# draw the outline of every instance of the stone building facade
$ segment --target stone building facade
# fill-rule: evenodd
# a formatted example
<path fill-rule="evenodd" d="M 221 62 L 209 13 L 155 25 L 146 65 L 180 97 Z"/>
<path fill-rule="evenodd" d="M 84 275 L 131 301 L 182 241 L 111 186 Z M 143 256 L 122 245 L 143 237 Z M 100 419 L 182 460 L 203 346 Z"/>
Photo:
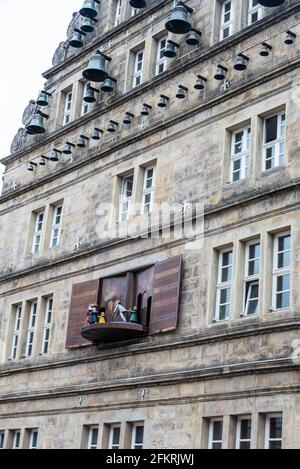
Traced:
<path fill-rule="evenodd" d="M 279 8 L 264 8 L 251 0 L 189 0 L 185 3 L 194 10 L 186 16 L 194 28 L 202 33 L 196 46 L 186 44 L 186 35 L 169 34 L 164 27 L 173 7 L 173 0 L 147 1 L 147 7 L 136 12 L 127 1 L 103 0 L 99 3 L 96 30 L 83 38 L 84 44 L 79 50 L 70 46 L 74 29 L 80 27 L 83 18 L 75 13 L 68 31 L 68 40 L 60 44 L 54 56 L 53 67 L 44 74 L 50 104 L 43 109 L 46 133 L 37 136 L 20 129 L 12 145 L 12 154 L 2 160 L 6 168 L 0 206 L 0 447 L 57 449 L 70 448 L 300 448 L 299 354 L 300 296 L 297 286 L 300 282 L 300 168 L 299 164 L 300 70 L 300 1 L 287 0 Z M 111 340 L 91 342 L 80 336 L 88 305 L 95 302 L 109 309 L 118 296 L 128 309 L 136 303 L 145 320 L 143 334 L 118 340 L 118 330 Z M 97 102 L 87 105 L 82 102 L 87 83 L 82 74 L 97 49 L 111 58 L 106 64 L 110 76 L 116 80 L 112 93 L 95 92 Z M 183 214 L 195 230 L 187 236 L 176 236 Z M 37 108 L 32 100 L 23 115 L 24 127 L 28 127 Z M 167 39 L 175 42 L 176 57 L 165 59 L 164 54 Z M 159 213 L 162 206 L 173 208 L 170 225 Z M 207 80 L 202 90 L 194 89 L 198 75 Z M 132 124 L 123 124 L 125 112 L 132 114 Z M 242 53 L 243 68 L 237 70 L 237 56 Z M 166 107 L 157 107 L 162 95 L 166 97 Z M 69 141 L 72 154 L 61 153 Z M 162 234 L 169 225 L 170 229 L 168 236 Z M 176 97 L 183 90 L 183 100 Z M 110 124 L 115 132 L 106 131 Z M 99 82 L 92 86 L 99 91 Z"/>

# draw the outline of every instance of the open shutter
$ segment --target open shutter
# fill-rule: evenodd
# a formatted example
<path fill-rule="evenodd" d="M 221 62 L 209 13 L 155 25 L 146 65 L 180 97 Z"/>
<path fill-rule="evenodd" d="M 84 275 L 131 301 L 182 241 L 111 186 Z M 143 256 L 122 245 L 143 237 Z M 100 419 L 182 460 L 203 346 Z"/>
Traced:
<path fill-rule="evenodd" d="M 76 348 L 91 345 L 91 342 L 85 340 L 81 335 L 81 330 L 84 325 L 86 317 L 86 313 L 90 304 L 98 304 L 99 298 L 99 290 L 100 280 L 93 280 L 73 285 L 69 318 L 68 330 L 67 333 L 66 348 Z"/>
<path fill-rule="evenodd" d="M 182 255 L 159 263 L 155 265 L 152 309 L 150 323 L 150 335 L 159 334 L 157 333 L 176 330 L 177 326 L 181 277 L 182 263 Z"/>

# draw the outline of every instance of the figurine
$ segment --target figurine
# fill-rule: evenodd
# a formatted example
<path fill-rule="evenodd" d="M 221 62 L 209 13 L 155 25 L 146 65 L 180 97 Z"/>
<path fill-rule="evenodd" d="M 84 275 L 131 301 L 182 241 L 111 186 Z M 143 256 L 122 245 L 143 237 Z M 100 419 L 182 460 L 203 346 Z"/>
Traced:
<path fill-rule="evenodd" d="M 103 307 L 101 308 L 100 309 L 99 314 L 100 314 L 98 318 L 98 323 L 101 325 L 106 324 L 105 308 Z"/>
<path fill-rule="evenodd" d="M 89 314 L 88 323 L 91 325 L 97 323 L 98 317 L 98 305 L 94 304 L 93 304 L 89 306 Z"/>
<path fill-rule="evenodd" d="M 139 323 L 138 318 L 138 310 L 137 306 L 133 306 L 133 307 L 130 311 L 130 323 L 134 323 L 137 324 Z"/>
<path fill-rule="evenodd" d="M 120 317 L 123 322 L 128 322 L 126 316 L 128 312 L 128 311 L 125 307 L 121 305 L 121 302 L 118 298 L 115 302 L 115 308 L 113 312 L 112 319 L 113 321 L 118 320 L 118 316 L 120 316 Z"/>

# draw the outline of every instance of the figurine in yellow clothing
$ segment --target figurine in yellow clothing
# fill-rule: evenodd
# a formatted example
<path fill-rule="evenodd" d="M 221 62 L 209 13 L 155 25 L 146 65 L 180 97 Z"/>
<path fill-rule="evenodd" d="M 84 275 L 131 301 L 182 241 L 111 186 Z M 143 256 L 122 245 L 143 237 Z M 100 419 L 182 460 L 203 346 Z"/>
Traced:
<path fill-rule="evenodd" d="M 106 324 L 105 308 L 100 308 L 100 314 L 98 320 L 99 324 L 101 325 Z"/>

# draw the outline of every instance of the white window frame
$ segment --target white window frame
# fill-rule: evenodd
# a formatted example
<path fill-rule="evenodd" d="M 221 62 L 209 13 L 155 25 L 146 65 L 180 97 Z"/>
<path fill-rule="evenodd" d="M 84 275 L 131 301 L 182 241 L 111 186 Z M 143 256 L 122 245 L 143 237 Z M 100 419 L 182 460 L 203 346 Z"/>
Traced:
<path fill-rule="evenodd" d="M 122 0 L 116 0 L 116 7 L 115 14 L 114 25 L 115 27 L 121 24 L 122 18 Z"/>
<path fill-rule="evenodd" d="M 21 331 L 22 310 L 22 304 L 15 306 L 15 320 L 13 336 L 12 341 L 12 345 L 11 354 L 10 356 L 11 360 L 16 360 L 18 357 L 19 342 Z"/>
<path fill-rule="evenodd" d="M 54 210 L 52 224 L 51 233 L 50 248 L 53 248 L 58 246 L 59 245 L 61 229 L 63 207 L 62 205 L 58 205 L 54 207 Z M 56 244 L 54 244 L 55 239 L 56 240 Z M 60 213 L 58 213 L 59 211 L 60 209 Z"/>
<path fill-rule="evenodd" d="M 212 451 L 214 443 L 215 444 L 220 444 L 221 442 L 221 450 L 223 447 L 223 439 L 224 425 L 223 418 L 214 418 L 209 420 L 209 430 L 208 449 Z M 214 429 L 214 424 L 218 422 L 221 422 L 222 424 L 222 440 L 215 440 L 213 439 Z"/>
<path fill-rule="evenodd" d="M 157 52 L 156 63 L 155 74 L 156 76 L 162 73 L 166 70 L 167 59 L 164 55 L 164 52 L 166 47 L 167 41 L 167 37 L 161 37 L 157 42 Z M 163 68 L 163 70 L 160 70 L 161 65 Z"/>
<path fill-rule="evenodd" d="M 12 449 L 21 449 L 21 430 L 15 430 L 13 434 L 13 442 Z M 18 446 L 17 444 L 18 441 Z"/>
<path fill-rule="evenodd" d="M 269 171 L 274 168 L 284 166 L 285 162 L 286 152 L 286 111 L 269 116 L 264 119 L 263 146 L 263 171 Z M 277 139 L 272 141 L 268 143 L 265 143 L 267 134 L 266 129 L 267 121 L 276 115 L 278 119 L 277 126 Z M 271 158 L 267 158 L 267 153 L 268 149 L 274 147 L 274 156 Z M 266 166 L 268 160 L 274 160 L 274 165 L 267 169 Z M 281 148 L 283 144 L 284 148 L 284 152 L 282 154 Z"/>
<path fill-rule="evenodd" d="M 131 205 L 133 194 L 134 173 L 131 174 L 122 178 L 122 183 L 120 199 L 119 204 L 119 222 L 124 222 L 128 221 L 130 214 Z M 132 191 L 131 196 L 127 196 L 127 185 L 129 181 L 132 177 Z M 126 209 L 123 207 L 127 207 Z"/>
<path fill-rule="evenodd" d="M 274 414 L 267 414 L 265 420 L 265 448 L 266 450 L 270 449 L 270 443 L 273 442 L 281 442 L 281 448 L 283 444 L 283 433 L 281 438 L 278 438 L 274 439 L 270 438 L 271 423 L 271 419 L 275 418 L 279 418 L 282 419 L 282 432 L 283 430 L 283 414 L 281 413 L 278 413 Z"/>
<path fill-rule="evenodd" d="M 37 302 L 36 300 L 31 302 L 30 307 L 30 311 L 28 325 L 27 336 L 25 353 L 25 357 L 31 357 L 33 354 L 34 348 L 35 334 L 37 322 Z"/>
<path fill-rule="evenodd" d="M 38 448 L 38 429 L 33 429 L 30 432 L 29 450 L 33 450 Z M 36 440 L 36 446 L 33 446 L 35 433 L 37 435 Z"/>
<path fill-rule="evenodd" d="M 232 290 L 233 265 L 233 248 L 225 249 L 226 250 L 219 251 L 218 270 L 217 293 L 216 303 L 215 322 L 229 321 L 231 314 Z M 230 289 L 230 299 L 229 303 L 224 303 L 224 305 L 229 305 L 229 316 L 224 319 L 220 319 L 220 309 L 223 304 L 220 303 L 221 299 L 221 292 L 226 289 Z M 225 282 L 222 282 L 222 270 L 231 266 L 231 279 Z M 223 255 L 228 253 L 232 253 L 232 264 L 228 264 L 228 266 L 223 266 Z"/>
<path fill-rule="evenodd" d="M 70 121 L 71 117 L 72 104 L 73 100 L 73 92 L 71 91 L 65 94 L 64 110 L 63 121 L 63 125 L 67 125 Z"/>
<path fill-rule="evenodd" d="M 92 450 L 94 449 L 98 449 L 98 445 L 99 431 L 99 426 L 97 425 L 93 425 L 89 427 L 88 442 L 88 449 Z M 97 444 L 95 445 L 92 443 L 93 439 L 93 434 L 94 430 L 97 430 Z"/>
<path fill-rule="evenodd" d="M 222 2 L 221 16 L 220 35 L 220 41 L 224 40 L 231 36 L 233 34 L 234 30 L 234 23 L 235 9 L 234 0 L 226 0 Z M 230 19 L 229 21 L 225 21 L 225 15 L 227 14 L 225 11 L 226 5 L 229 5 L 227 4 L 231 4 L 230 15 Z M 228 36 L 224 37 L 224 32 L 229 28 L 229 32 Z"/>
<path fill-rule="evenodd" d="M 49 352 L 49 347 L 51 332 L 51 328 L 53 312 L 53 297 L 48 297 L 46 303 L 45 315 L 43 331 L 43 336 L 41 350 L 41 355 L 47 355 Z"/>
<path fill-rule="evenodd" d="M 290 245 L 292 242 L 291 230 L 285 232 L 276 234 L 274 237 L 274 241 L 273 264 L 273 277 L 272 300 L 272 308 L 274 311 L 290 309 L 291 305 L 291 279 L 292 281 L 291 274 L 291 262 L 289 266 L 278 269 L 279 239 L 286 236 L 290 236 Z M 281 292 L 277 291 L 277 281 L 278 277 L 284 276 L 289 274 L 290 278 L 290 289 L 281 291 Z M 277 308 L 277 295 L 281 293 L 285 293 L 289 291 L 289 306 L 282 308 Z M 290 261 L 292 258 L 292 249 L 290 248 L 289 250 L 281 251 L 279 252 L 290 252 Z"/>
<path fill-rule="evenodd" d="M 120 435 L 119 438 L 119 442 L 118 444 L 114 444 L 113 442 L 114 432 L 117 428 L 118 429 L 121 431 L 121 425 L 119 424 L 114 424 L 110 426 L 109 439 L 109 444 L 108 448 L 114 450 L 119 450 L 120 448 Z"/>
<path fill-rule="evenodd" d="M 259 295 L 258 297 L 257 312 L 253 314 L 249 314 L 248 311 L 249 305 L 251 298 L 250 299 L 251 293 L 251 286 L 259 285 L 258 286 L 260 290 L 260 278 L 261 256 L 261 244 L 260 239 L 256 239 L 246 243 L 245 256 L 245 264 L 244 287 L 244 305 L 243 316 L 253 316 L 258 314 L 259 306 Z M 249 263 L 255 261 L 259 261 L 259 270 L 257 274 L 250 275 L 249 270 Z M 255 258 L 250 258 L 250 248 L 254 245 L 260 245 L 260 256 Z M 247 293 L 247 286 L 250 282 L 251 284 Z"/>
<path fill-rule="evenodd" d="M 249 0 L 248 9 L 248 24 L 249 26 L 256 23 L 258 21 L 262 19 L 263 15 L 263 8 L 260 4 L 254 5 L 254 0 Z M 255 21 L 253 21 L 253 15 L 256 14 L 257 12 L 257 20 Z"/>
<path fill-rule="evenodd" d="M 133 84 L 133 88 L 134 88 L 142 84 L 143 80 L 144 56 L 145 58 L 145 49 L 141 49 L 135 53 L 134 68 Z"/>
<path fill-rule="evenodd" d="M 241 443 L 249 443 L 251 449 L 252 430 L 253 423 L 252 420 L 252 416 L 250 415 L 246 416 L 239 416 L 237 420 L 236 429 L 236 449 L 240 450 Z M 251 431 L 250 438 L 248 439 L 242 439 L 241 437 L 242 421 L 244 421 L 246 420 L 251 422 Z"/>
<path fill-rule="evenodd" d="M 34 235 L 33 237 L 32 252 L 33 254 L 37 254 L 40 252 L 42 239 L 42 235 L 43 227 L 44 223 L 45 211 L 41 211 L 37 213 L 36 212 L 35 225 Z"/>
<path fill-rule="evenodd" d="M 248 127 L 241 128 L 236 131 L 232 132 L 231 137 L 231 167 L 230 171 L 231 177 L 231 183 L 237 182 L 241 180 L 246 179 L 250 174 L 250 165 L 251 143 L 251 126 L 246 126 Z M 242 147 L 240 152 L 236 153 L 236 145 L 239 143 L 235 141 L 236 136 L 242 132 L 241 148 Z M 234 180 L 234 174 L 238 172 L 234 168 L 234 163 L 240 159 L 240 170 L 239 168 L 240 175 L 239 179 Z"/>
<path fill-rule="evenodd" d="M 132 424 L 132 434 L 131 449 L 143 449 L 144 445 L 144 432 L 143 435 L 143 441 L 142 443 L 138 443 L 136 442 L 137 432 L 137 428 L 142 426 L 145 432 L 145 427 L 144 422 L 137 422 Z"/>
<path fill-rule="evenodd" d="M 5 431 L 0 431 L 0 450 L 3 449 L 4 449 L 5 435 Z"/>
<path fill-rule="evenodd" d="M 132 17 L 136 16 L 139 12 L 139 9 L 137 8 L 131 7 L 131 17 Z"/>
<path fill-rule="evenodd" d="M 156 166 L 150 166 L 145 168 L 144 169 L 144 174 L 143 189 L 142 210 L 142 214 L 148 214 L 152 212 L 153 208 L 154 201 L 154 197 L 156 178 Z M 149 171 L 153 170 L 153 174 L 152 178 L 150 178 L 147 176 L 149 172 Z M 150 179 L 152 179 L 152 184 L 151 187 L 147 187 L 147 183 Z M 150 193 L 150 203 L 146 203 L 146 198 Z M 149 206 L 149 210 L 145 208 Z"/>
<path fill-rule="evenodd" d="M 82 99 L 81 112 L 81 116 L 87 115 L 86 114 L 89 112 L 90 108 L 89 110 L 90 105 Z M 90 83 L 85 83 L 83 91 L 83 98 L 85 95 L 87 90 L 90 86 Z"/>

